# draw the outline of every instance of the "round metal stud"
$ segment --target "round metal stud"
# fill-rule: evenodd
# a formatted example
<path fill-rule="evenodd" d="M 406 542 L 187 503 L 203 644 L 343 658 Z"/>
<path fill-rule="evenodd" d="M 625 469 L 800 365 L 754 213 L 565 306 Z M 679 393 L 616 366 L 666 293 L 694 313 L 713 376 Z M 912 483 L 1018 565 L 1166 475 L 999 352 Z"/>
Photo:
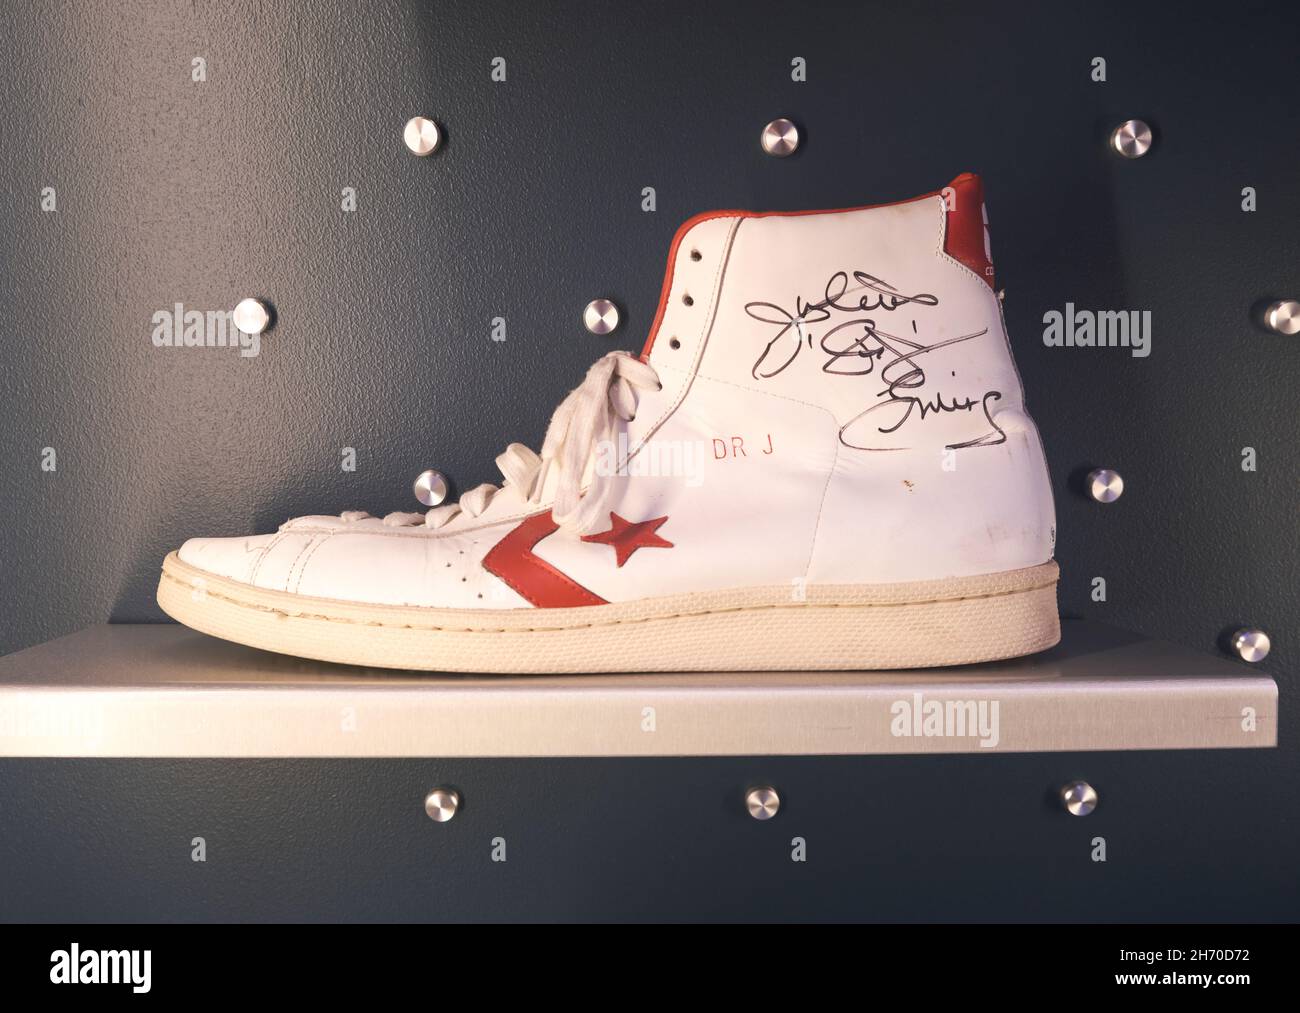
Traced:
<path fill-rule="evenodd" d="M 239 331 L 248 334 L 260 334 L 266 329 L 270 321 L 270 312 L 266 305 L 257 299 L 245 298 L 238 303 L 233 312 L 233 322 Z"/>
<path fill-rule="evenodd" d="M 1234 650 L 1245 662 L 1256 663 L 1262 661 L 1268 656 L 1271 648 L 1271 640 L 1264 631 L 1254 628 L 1244 628 L 1239 630 L 1233 635 L 1231 643 Z"/>
<path fill-rule="evenodd" d="M 436 507 L 445 500 L 448 493 L 448 484 L 441 473 L 432 469 L 424 471 L 418 475 L 413 484 L 414 495 L 421 504 L 428 507 Z"/>
<path fill-rule="evenodd" d="M 1133 119 L 1120 124 L 1111 134 L 1111 145 L 1118 154 L 1129 159 L 1135 159 L 1143 156 L 1150 150 L 1152 143 L 1152 132 L 1148 124 L 1141 120 Z"/>
<path fill-rule="evenodd" d="M 766 821 L 776 816 L 780 808 L 780 798 L 775 789 L 769 786 L 762 786 L 751 789 L 746 796 L 746 807 L 751 817 L 760 821 Z"/>
<path fill-rule="evenodd" d="M 432 820 L 442 823 L 450 821 L 457 813 L 460 802 L 460 797 L 458 792 L 450 788 L 437 788 L 430 792 L 425 799 L 425 811 Z"/>
<path fill-rule="evenodd" d="M 415 154 L 419 156 L 428 156 L 438 149 L 442 140 L 440 128 L 433 120 L 417 115 L 406 122 L 403 135 L 406 146 Z"/>
<path fill-rule="evenodd" d="M 1075 781 L 1063 787 L 1060 793 L 1062 804 L 1070 814 L 1077 816 L 1085 816 L 1094 811 L 1098 803 L 1098 795 L 1094 788 L 1085 781 Z"/>
<path fill-rule="evenodd" d="M 592 301 L 585 307 L 583 317 L 584 324 L 591 333 L 599 335 L 609 334 L 619 326 L 620 316 L 618 308 L 613 301 L 603 298 L 599 298 Z"/>
<path fill-rule="evenodd" d="M 1108 504 L 1115 502 L 1122 495 L 1124 488 L 1124 482 L 1119 473 L 1111 469 L 1101 468 L 1091 471 L 1087 477 L 1088 491 L 1092 499 L 1099 503 Z"/>
<path fill-rule="evenodd" d="M 1292 300 L 1284 300 L 1272 303 L 1265 312 L 1265 321 L 1268 327 L 1277 333 L 1290 336 L 1300 333 L 1300 301 Z"/>
<path fill-rule="evenodd" d="M 785 157 L 794 153 L 798 148 L 800 141 L 799 130 L 793 122 L 785 118 L 779 118 L 766 125 L 762 131 L 761 140 L 762 147 L 767 154 L 776 157 Z"/>

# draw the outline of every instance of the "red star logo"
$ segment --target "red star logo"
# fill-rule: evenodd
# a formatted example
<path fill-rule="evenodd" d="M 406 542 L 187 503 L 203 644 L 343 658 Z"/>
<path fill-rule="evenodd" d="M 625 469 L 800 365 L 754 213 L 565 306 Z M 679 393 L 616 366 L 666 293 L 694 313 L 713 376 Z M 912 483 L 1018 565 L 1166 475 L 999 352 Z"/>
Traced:
<path fill-rule="evenodd" d="M 657 547 L 672 548 L 673 544 L 654 533 L 668 518 L 667 516 L 635 523 L 629 522 L 615 513 L 610 513 L 612 528 L 605 532 L 581 537 L 583 541 L 610 545 L 616 550 L 617 566 L 622 567 L 635 550 L 647 547 Z"/>

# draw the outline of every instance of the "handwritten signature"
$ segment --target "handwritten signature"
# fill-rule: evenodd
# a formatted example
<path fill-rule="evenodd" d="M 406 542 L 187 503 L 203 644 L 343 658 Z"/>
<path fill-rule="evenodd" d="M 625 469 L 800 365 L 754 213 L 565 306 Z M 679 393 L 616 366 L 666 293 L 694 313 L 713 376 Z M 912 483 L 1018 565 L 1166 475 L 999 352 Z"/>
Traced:
<path fill-rule="evenodd" d="M 852 418 L 839 431 L 840 442 L 847 447 L 868 451 L 908 449 L 901 446 L 871 446 L 867 434 L 849 433 L 868 419 L 878 434 L 889 436 L 899 431 L 909 420 L 921 421 L 936 414 L 981 411 L 991 430 L 971 440 L 948 445 L 948 450 L 996 445 L 1006 441 L 1005 432 L 994 422 L 990 405 L 1003 397 L 1000 391 L 989 390 L 976 397 L 914 394 L 927 383 L 926 373 L 916 360 L 931 352 L 986 335 L 988 328 L 930 344 L 881 330 L 875 318 L 856 314 L 895 311 L 904 306 L 935 307 L 940 301 L 931 293 L 904 294 L 880 278 L 859 270 L 851 275 L 856 284 L 850 291 L 848 272 L 834 273 L 826 284 L 823 298 L 814 303 L 797 296 L 794 314 L 770 301 L 746 303 L 745 312 L 753 319 L 779 327 L 759 354 L 751 370 L 755 379 L 771 379 L 789 368 L 804 347 L 814 348 L 814 335 L 808 326 L 836 320 L 838 315 L 849 314 L 854 318 L 834 324 L 817 339 L 817 345 L 827 357 L 821 368 L 824 373 L 841 376 L 861 376 L 877 372 L 885 385 L 875 396 L 881 399 Z M 919 333 L 915 319 L 911 323 L 913 334 Z M 787 339 L 793 328 L 795 340 Z"/>
<path fill-rule="evenodd" d="M 835 312 L 844 313 L 872 312 L 878 308 L 892 313 L 901 306 L 913 303 L 931 307 L 939 305 L 937 297 L 931 294 L 903 295 L 883 280 L 861 271 L 853 271 L 853 279 L 859 283 L 853 291 L 866 291 L 855 300 L 844 300 L 849 291 L 849 275 L 841 270 L 830 277 L 825 287 L 823 300 L 809 303 L 801 296 L 797 297 L 793 315 L 777 304 L 759 301 L 746 304 L 745 311 L 753 319 L 780 326 L 755 362 L 752 372 L 755 379 L 769 379 L 784 371 L 794 360 L 806 341 L 811 348 L 812 335 L 805 326 L 830 320 Z M 840 332 L 867 324 L 874 327 L 874 321 L 866 319 L 845 321 L 825 333 L 820 342 L 822 349 L 832 356 L 822 371 L 837 372 L 832 367 L 838 359 L 846 357 L 869 357 L 873 353 L 864 346 L 865 335 L 851 340 L 846 336 L 839 340 L 850 342 L 840 350 L 831 348 L 831 339 Z M 790 331 L 794 327 L 801 340 L 792 343 L 787 358 L 766 372 L 760 372 L 773 349 Z M 872 371 L 870 361 L 866 368 L 846 371 L 842 375 L 860 375 Z"/>

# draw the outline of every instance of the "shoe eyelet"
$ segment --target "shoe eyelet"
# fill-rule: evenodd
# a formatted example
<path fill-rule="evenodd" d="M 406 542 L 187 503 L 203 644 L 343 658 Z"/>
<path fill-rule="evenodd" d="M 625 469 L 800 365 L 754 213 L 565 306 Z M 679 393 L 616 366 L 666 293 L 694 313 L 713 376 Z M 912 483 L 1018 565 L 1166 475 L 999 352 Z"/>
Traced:
<path fill-rule="evenodd" d="M 699 250 L 691 250 L 690 255 L 690 259 L 697 262 L 701 260 L 702 256 Z"/>
<path fill-rule="evenodd" d="M 683 303 L 687 306 L 693 306 L 694 302 L 693 297 L 688 294 L 683 294 Z"/>
<path fill-rule="evenodd" d="M 681 345 L 680 341 L 675 337 L 670 340 L 669 344 L 671 349 L 675 350 L 680 349 Z"/>

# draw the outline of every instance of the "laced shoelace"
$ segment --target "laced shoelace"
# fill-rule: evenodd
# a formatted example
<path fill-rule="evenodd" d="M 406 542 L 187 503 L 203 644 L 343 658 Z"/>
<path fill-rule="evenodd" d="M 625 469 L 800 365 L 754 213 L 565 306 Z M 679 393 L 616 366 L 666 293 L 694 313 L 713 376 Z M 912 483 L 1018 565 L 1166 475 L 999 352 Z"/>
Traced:
<path fill-rule="evenodd" d="M 393 512 L 385 516 L 382 522 L 393 527 L 421 524 L 438 530 L 460 515 L 479 517 L 505 488 L 515 490 L 525 502 L 539 503 L 553 468 L 558 473 L 552 515 L 557 523 L 586 534 L 602 518 L 603 486 L 596 475 L 585 497 L 581 486 L 596 448 L 616 440 L 619 423 L 634 419 L 638 389 L 657 390 L 662 388 L 657 373 L 649 364 L 625 351 L 609 352 L 590 367 L 582 383 L 567 395 L 554 413 L 546 433 L 540 455 L 521 443 L 512 443 L 495 461 L 505 480 L 501 486 L 485 483 L 466 492 L 454 503 L 434 507 L 424 513 Z M 343 513 L 344 521 L 370 516 L 362 511 Z"/>

